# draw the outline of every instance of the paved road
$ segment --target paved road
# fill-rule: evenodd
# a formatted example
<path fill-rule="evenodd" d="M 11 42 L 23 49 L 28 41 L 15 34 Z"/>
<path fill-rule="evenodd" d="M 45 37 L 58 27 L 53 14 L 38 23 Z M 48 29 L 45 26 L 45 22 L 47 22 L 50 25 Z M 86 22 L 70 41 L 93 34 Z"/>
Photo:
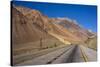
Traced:
<path fill-rule="evenodd" d="M 64 47 L 57 50 L 55 50 L 53 51 L 48 53 L 41 56 L 39 56 L 35 58 L 31 59 L 21 63 L 15 65 L 31 65 L 46 64 L 53 64 L 54 63 L 55 64 L 60 63 L 64 63 L 79 62 L 83 62 L 96 61 L 97 59 L 97 52 L 89 48 L 85 47 L 81 45 L 73 45 L 65 47 Z"/>

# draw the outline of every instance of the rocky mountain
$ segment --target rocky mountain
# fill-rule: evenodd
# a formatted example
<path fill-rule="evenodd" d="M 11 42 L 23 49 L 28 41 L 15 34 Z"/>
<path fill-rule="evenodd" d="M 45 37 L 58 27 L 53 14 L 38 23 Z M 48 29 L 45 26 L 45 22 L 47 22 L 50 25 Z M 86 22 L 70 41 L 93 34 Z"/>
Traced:
<path fill-rule="evenodd" d="M 79 24 L 74 20 L 73 20 L 66 18 L 50 18 L 47 16 L 43 14 L 39 11 L 37 10 L 24 7 L 18 6 L 13 6 L 12 9 L 12 26 L 13 32 L 12 30 L 13 36 L 13 43 L 16 44 L 20 44 L 32 42 L 38 41 L 42 38 L 43 40 L 50 39 L 54 39 L 59 41 L 65 44 L 78 43 L 83 43 L 90 37 L 94 35 L 94 34 L 90 32 L 87 30 L 86 30 L 79 26 Z"/>

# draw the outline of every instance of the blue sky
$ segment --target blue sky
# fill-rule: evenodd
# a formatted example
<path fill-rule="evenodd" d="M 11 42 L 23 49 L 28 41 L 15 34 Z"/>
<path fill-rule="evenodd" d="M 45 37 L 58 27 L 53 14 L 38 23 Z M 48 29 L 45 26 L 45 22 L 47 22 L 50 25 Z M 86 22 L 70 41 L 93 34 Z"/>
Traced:
<path fill-rule="evenodd" d="M 49 17 L 56 17 L 54 18 L 59 17 L 67 17 L 77 21 L 79 25 L 80 24 L 83 28 L 91 30 L 94 32 L 97 32 L 97 7 L 92 5 L 91 6 L 89 5 L 80 5 L 68 4 L 64 4 L 50 3 L 36 2 L 32 2 L 28 1 L 30 2 L 26 1 L 28 2 L 24 1 L 13 1 L 13 5 L 14 4 L 18 6 L 22 6 L 27 7 L 38 10 L 43 14 Z"/>

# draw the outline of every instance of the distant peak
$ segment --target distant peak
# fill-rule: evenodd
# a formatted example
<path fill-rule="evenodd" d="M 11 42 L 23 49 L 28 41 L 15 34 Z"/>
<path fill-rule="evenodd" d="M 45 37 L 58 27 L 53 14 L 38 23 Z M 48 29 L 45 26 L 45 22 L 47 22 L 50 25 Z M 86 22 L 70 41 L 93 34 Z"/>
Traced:
<path fill-rule="evenodd" d="M 73 23 L 78 25 L 78 24 L 77 20 L 72 20 Z"/>
<path fill-rule="evenodd" d="M 66 17 L 57 17 L 57 19 L 66 20 Z"/>
<path fill-rule="evenodd" d="M 70 22 L 73 20 L 67 17 L 57 17 L 57 19 L 64 20 L 66 20 Z"/>
<path fill-rule="evenodd" d="M 92 30 L 90 29 L 87 30 L 90 32 L 92 32 Z"/>

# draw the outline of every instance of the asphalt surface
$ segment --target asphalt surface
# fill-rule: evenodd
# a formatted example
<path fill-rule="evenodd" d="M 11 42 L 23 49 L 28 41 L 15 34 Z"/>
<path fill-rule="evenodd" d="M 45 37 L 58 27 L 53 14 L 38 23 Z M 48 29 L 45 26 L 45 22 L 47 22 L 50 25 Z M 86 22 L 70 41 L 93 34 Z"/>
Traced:
<path fill-rule="evenodd" d="M 46 54 L 44 54 L 35 58 L 32 58 L 23 62 L 16 64 L 17 65 L 36 65 L 47 64 L 51 64 L 66 63 L 81 62 L 88 62 L 97 61 L 97 52 L 94 50 L 86 47 L 82 45 L 71 45 L 69 46 L 60 48 L 60 49 L 55 50 L 48 53 L 46 51 Z"/>

